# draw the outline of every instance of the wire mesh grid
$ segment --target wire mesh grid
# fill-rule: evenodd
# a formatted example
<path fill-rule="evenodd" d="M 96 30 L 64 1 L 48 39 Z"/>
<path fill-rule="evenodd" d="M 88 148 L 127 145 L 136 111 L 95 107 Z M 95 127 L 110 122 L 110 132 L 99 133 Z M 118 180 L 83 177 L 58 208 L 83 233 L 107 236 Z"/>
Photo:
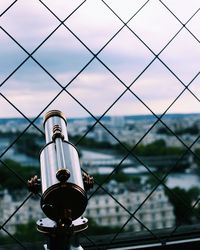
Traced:
<path fill-rule="evenodd" d="M 158 241 L 165 244 L 160 238 L 159 235 L 149 228 L 137 214 L 148 201 L 159 187 L 162 186 L 185 208 L 185 214 L 190 213 L 195 213 L 194 208 L 198 206 L 199 199 L 194 202 L 190 208 L 183 198 L 174 192 L 166 185 L 165 181 L 170 174 L 179 164 L 182 159 L 189 153 L 199 160 L 199 155 L 191 149 L 199 139 L 200 135 L 188 146 L 185 142 L 167 123 L 163 118 L 167 113 L 185 93 L 190 93 L 198 105 L 200 100 L 191 87 L 198 77 L 200 72 L 196 73 L 187 81 L 177 74 L 175 69 L 169 65 L 162 56 L 169 47 L 182 32 L 187 32 L 195 42 L 199 43 L 197 34 L 190 29 L 188 24 L 194 20 L 199 13 L 199 8 L 195 8 L 186 21 L 182 22 L 172 9 L 168 5 L 168 1 L 154 1 L 175 20 L 178 27 L 169 40 L 166 40 L 159 50 L 153 46 L 147 44 L 140 33 L 134 30 L 133 26 L 135 18 L 146 8 L 153 2 L 149 0 L 139 4 L 138 8 L 126 22 L 114 9 L 109 1 L 99 0 L 94 4 L 100 3 L 109 14 L 120 24 L 118 29 L 114 33 L 104 44 L 101 48 L 96 51 L 80 38 L 75 26 L 74 31 L 68 23 L 71 17 L 78 18 L 79 12 L 85 6 L 88 1 L 82 1 L 63 19 L 59 17 L 46 1 L 37 0 L 37 2 L 48 14 L 52 18 L 56 20 L 57 26 L 49 31 L 48 35 L 30 52 L 19 40 L 14 32 L 9 31 L 1 24 L 1 32 L 23 52 L 25 56 L 7 75 L 1 82 L 1 89 L 5 88 L 11 78 L 29 61 L 34 62 L 49 78 L 52 83 L 58 88 L 57 93 L 53 98 L 51 97 L 43 109 L 36 115 L 34 119 L 30 119 L 25 113 L 22 108 L 17 106 L 3 91 L 0 92 L 1 98 L 16 111 L 16 113 L 27 121 L 27 125 L 24 130 L 17 135 L 4 151 L 0 155 L 2 167 L 7 168 L 10 172 L 11 178 L 16 178 L 26 186 L 26 182 L 20 174 L 9 166 L 9 164 L 3 160 L 4 155 L 25 135 L 29 128 L 34 127 L 44 137 L 44 133 L 36 122 L 45 111 L 58 99 L 65 93 L 84 110 L 86 114 L 92 118 L 94 122 L 76 142 L 77 148 L 95 126 L 100 125 L 121 147 L 126 152 L 121 160 L 102 182 L 96 181 L 96 188 L 89 194 L 89 201 L 100 190 L 110 197 L 129 217 L 118 230 L 117 228 L 106 248 L 113 243 L 131 220 L 134 219 L 143 228 L 147 231 Z M 52 70 L 48 70 L 42 60 L 38 59 L 37 53 L 51 38 L 51 37 L 62 28 L 62 32 L 68 32 L 87 52 L 90 56 L 71 79 L 67 83 L 63 84 L 55 75 Z M 71 88 L 74 83 L 95 60 L 116 80 L 116 83 L 123 87 L 121 92 L 103 112 L 97 118 L 93 113 L 73 92 Z M 115 135 L 110 128 L 104 124 L 103 119 L 109 112 L 112 108 L 117 106 L 120 101 L 127 93 L 134 97 L 155 118 L 152 124 L 135 144 L 130 148 Z M 122 167 L 122 164 L 131 156 L 140 163 L 153 178 L 157 181 L 146 196 L 133 211 L 123 205 L 122 201 L 118 200 L 117 196 L 111 193 L 105 186 L 106 182 Z M 113 70 L 100 54 L 126 29 L 150 54 L 152 59 L 139 71 L 130 84 L 119 75 L 117 70 Z M 160 177 L 134 152 L 137 147 L 151 132 L 159 123 L 180 142 L 184 149 L 171 167 Z M 181 86 L 181 90 L 174 96 L 161 115 L 157 115 L 153 108 L 135 91 L 133 87 L 151 66 L 159 62 L 165 69 Z M 17 244 L 23 249 L 29 249 L 26 245 L 6 229 L 6 225 L 16 214 L 32 196 L 32 194 L 28 194 L 23 201 L 1 225 L 1 230 L 5 232 Z M 21 0 L 16 0 L 9 4 L 7 3 L 1 13 L 1 18 L 6 16 Z M 169 232 L 168 239 L 170 239 L 183 223 L 180 222 Z M 85 232 L 84 236 L 98 249 L 100 247 Z M 66 100 L 62 99 L 63 103 Z M 45 95 L 45 92 L 41 94 Z"/>

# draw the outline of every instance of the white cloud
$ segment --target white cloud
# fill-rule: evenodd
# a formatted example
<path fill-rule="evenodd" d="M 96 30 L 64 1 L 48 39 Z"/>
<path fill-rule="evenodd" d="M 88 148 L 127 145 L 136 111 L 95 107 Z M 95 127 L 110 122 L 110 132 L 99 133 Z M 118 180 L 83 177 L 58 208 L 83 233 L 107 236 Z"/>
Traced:
<path fill-rule="evenodd" d="M 171 0 L 163 0 L 163 3 L 168 6 L 169 9 L 184 23 L 199 9 L 199 0 L 181 1 L 182 2 L 175 0 L 177 1 Z"/>
<path fill-rule="evenodd" d="M 30 58 L 0 89 L 15 105 L 28 115 L 33 116 L 42 110 L 60 90 L 59 86 L 41 69 Z M 38 1 L 19 0 L 1 17 L 0 25 L 13 35 L 15 39 L 27 49 L 31 51 L 50 34 L 59 23 L 53 15 Z M 36 53 L 34 56 L 64 87 L 92 57 L 90 53 L 65 27 L 61 27 Z M 126 88 L 103 66 L 96 59 L 71 83 L 68 90 L 94 114 L 99 115 L 107 109 Z M 66 21 L 66 25 L 95 53 L 123 26 L 117 17 L 100 1 L 88 0 Z M 123 81 L 128 85 L 136 78 L 154 57 L 152 53 L 125 27 L 108 45 L 98 56 Z M 148 2 L 146 6 L 137 14 L 129 24 L 131 29 L 157 54 L 163 47 L 180 28 L 180 24 L 166 9 L 159 1 L 154 0 Z M 157 112 L 162 112 L 182 90 L 183 86 L 165 67 L 156 60 L 133 85 L 131 89 Z M 199 43 L 184 29 L 163 52 L 159 57 L 187 84 L 199 71 Z M 4 80 L 20 63 L 26 56 L 9 37 L 0 30 L 0 81 Z M 136 114 L 149 112 L 132 94 L 127 92 L 111 110 L 108 114 Z M 138 10 L 145 1 L 128 1 L 126 5 L 124 1 L 115 1 L 105 0 L 125 22 Z M 63 93 L 52 105 L 53 108 L 65 109 L 70 116 L 83 116 L 88 114 L 67 93 Z M 177 0 L 164 0 L 170 9 L 183 21 L 188 19 L 196 9 L 199 1 L 181 2 Z M 57 2 L 49 0 L 45 0 L 45 2 L 62 20 L 83 1 L 64 0 Z M 184 95 L 184 103 L 175 105 L 171 112 L 196 112 L 198 106 L 196 102 L 192 101 L 190 95 Z M 1 111 L 0 117 L 16 115 L 16 112 L 8 108 L 8 104 L 0 98 Z M 196 16 L 187 26 L 197 37 L 199 28 Z M 0 9 L 2 12 L 11 2 L 1 0 Z M 197 91 L 196 83 L 190 87 Z M 191 102 L 189 108 L 185 103 Z"/>

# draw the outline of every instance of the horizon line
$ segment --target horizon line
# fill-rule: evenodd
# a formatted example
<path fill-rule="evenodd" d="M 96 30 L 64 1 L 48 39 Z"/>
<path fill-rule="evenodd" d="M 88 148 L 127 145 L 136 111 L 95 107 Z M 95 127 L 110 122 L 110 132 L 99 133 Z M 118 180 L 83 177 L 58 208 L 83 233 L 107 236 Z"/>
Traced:
<path fill-rule="evenodd" d="M 132 117 L 130 116 L 138 117 L 147 116 L 151 117 L 151 116 L 156 118 L 155 115 L 159 117 L 163 115 L 163 114 L 132 114 L 128 114 L 122 115 L 124 114 L 121 114 L 117 115 L 106 115 L 102 117 Z M 193 115 L 200 115 L 200 111 L 199 113 L 195 112 L 187 113 L 181 113 L 176 112 L 178 113 L 167 113 L 162 117 L 172 115 L 176 116 Z M 89 116 L 83 116 L 71 117 L 67 117 L 67 119 L 86 119 L 90 118 L 94 119 L 93 117 L 88 115 Z M 20 116 L 19 117 L 15 116 L 11 117 L 0 117 L 0 119 L 25 119 L 26 121 L 26 117 Z M 29 117 L 27 117 L 27 118 L 31 120 L 36 118 L 33 116 Z M 100 115 L 94 115 L 97 118 L 102 116 Z M 43 119 L 43 116 L 41 116 L 36 119 Z"/>

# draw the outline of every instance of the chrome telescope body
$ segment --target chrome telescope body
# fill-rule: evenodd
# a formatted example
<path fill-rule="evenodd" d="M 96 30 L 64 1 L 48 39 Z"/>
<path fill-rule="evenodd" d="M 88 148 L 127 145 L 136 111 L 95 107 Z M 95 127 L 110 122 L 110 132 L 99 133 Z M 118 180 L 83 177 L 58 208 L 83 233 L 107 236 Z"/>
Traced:
<path fill-rule="evenodd" d="M 82 215 L 86 208 L 87 204 L 87 198 L 80 166 L 78 153 L 75 147 L 68 141 L 67 124 L 64 114 L 61 111 L 55 110 L 47 112 L 44 118 L 44 124 L 46 144 L 40 154 L 41 182 L 42 188 L 41 207 L 46 216 L 50 219 L 56 222 L 71 225 L 71 223 Z"/>

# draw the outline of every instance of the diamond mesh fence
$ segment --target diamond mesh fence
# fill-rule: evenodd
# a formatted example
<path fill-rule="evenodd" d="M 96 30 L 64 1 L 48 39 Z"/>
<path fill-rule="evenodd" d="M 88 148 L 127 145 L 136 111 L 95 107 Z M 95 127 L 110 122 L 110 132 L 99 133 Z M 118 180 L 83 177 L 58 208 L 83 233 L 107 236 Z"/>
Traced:
<path fill-rule="evenodd" d="M 131 237 L 138 232 L 146 233 L 162 244 L 166 243 L 160 237 L 160 230 L 168 228 L 167 241 L 185 225 L 195 224 L 199 222 L 199 201 L 200 193 L 197 187 L 184 190 L 178 187 L 172 188 L 169 184 L 171 176 L 178 175 L 183 183 L 187 171 L 192 170 L 198 179 L 199 159 L 199 131 L 200 125 L 199 120 L 189 116 L 187 121 L 177 115 L 171 119 L 170 113 L 198 113 L 199 107 L 198 31 L 199 4 L 195 0 L 188 3 L 164 0 L 132 1 L 123 1 L 123 5 L 109 0 L 62 1 L 58 3 L 48 0 L 37 0 L 33 1 L 18 0 L 14 1 L 1 1 L 0 6 L 0 37 L 1 41 L 0 84 L 1 117 L 20 117 L 14 121 L 7 119 L 1 126 L 1 134 L 2 145 L 0 153 L 1 188 L 0 201 L 1 216 L 0 227 L 2 244 L 14 244 L 21 249 L 33 249 L 27 243 L 44 241 L 36 231 L 34 222 L 43 216 L 39 204 L 39 196 L 28 192 L 26 187 L 27 177 L 39 173 L 39 163 L 37 159 L 40 150 L 44 144 L 44 133 L 41 124 L 41 117 L 47 111 L 54 108 L 64 110 L 69 117 L 87 117 L 69 120 L 69 137 L 81 152 L 82 170 L 95 175 L 95 187 L 88 195 L 89 204 L 85 216 L 89 218 L 89 228 L 82 236 L 97 249 L 102 249 L 91 235 L 111 234 L 105 250 L 124 233 L 128 232 Z M 135 122 L 136 117 L 129 117 L 135 114 L 146 114 L 145 118 Z M 99 153 L 97 160 L 88 151 L 94 148 Z M 31 157 L 23 165 L 23 151 Z M 165 135 L 166 141 L 160 140 L 164 137 L 158 135 Z M 189 131 L 191 125 L 196 131 Z M 118 114 L 127 115 L 126 119 Z M 83 157 L 89 153 L 91 157 Z M 114 152 L 115 157 L 109 157 Z"/>

